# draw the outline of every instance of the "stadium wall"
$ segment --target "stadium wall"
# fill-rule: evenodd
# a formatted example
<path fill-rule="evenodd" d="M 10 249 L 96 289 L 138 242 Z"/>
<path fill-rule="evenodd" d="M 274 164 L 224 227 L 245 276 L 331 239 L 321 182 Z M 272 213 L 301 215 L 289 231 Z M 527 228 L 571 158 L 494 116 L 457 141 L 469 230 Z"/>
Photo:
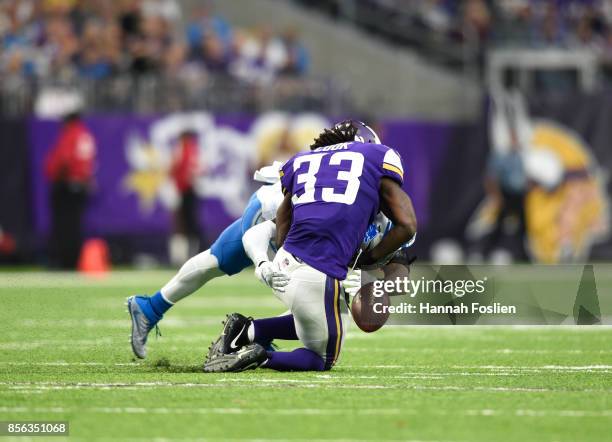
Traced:
<path fill-rule="evenodd" d="M 224 227 L 240 215 L 248 198 L 257 185 L 251 179 L 253 170 L 275 158 L 291 155 L 291 148 L 304 148 L 321 127 L 331 121 L 322 115 L 272 113 L 255 116 L 194 113 L 159 116 L 90 116 L 85 120 L 97 141 L 99 153 L 95 192 L 87 215 L 86 230 L 89 236 L 101 236 L 115 241 L 118 247 L 112 251 L 116 261 L 130 262 L 135 255 L 142 252 L 165 257 L 166 240 L 172 228 L 172 212 L 176 202 L 167 173 L 172 143 L 186 126 L 199 132 L 205 172 L 198 181 L 197 190 L 201 200 L 200 217 L 204 245 L 210 244 Z M 383 140 L 401 153 L 405 166 L 405 188 L 414 200 L 419 222 L 419 239 L 414 250 L 423 259 L 428 258 L 432 244 L 441 239 L 451 239 L 466 246 L 466 227 L 483 198 L 483 180 L 490 148 L 487 119 L 484 114 L 478 123 L 422 122 L 404 119 L 383 119 L 378 128 Z M 31 259 L 36 251 L 43 251 L 49 224 L 47 184 L 42 175 L 42 163 L 59 130 L 59 121 L 32 118 L 28 120 L 0 122 L 0 224 L 4 230 L 17 238 L 20 251 Z M 557 142 L 575 144 L 582 152 L 576 158 L 588 158 L 587 169 L 597 175 L 603 189 L 602 206 L 606 212 L 612 189 L 607 171 L 612 169 L 609 141 L 612 137 L 612 94 L 568 96 L 532 99 L 530 108 L 534 123 L 545 121 L 554 124 Z M 601 260 L 612 259 L 612 242 L 604 237 L 591 251 L 591 258 Z M 564 173 L 569 181 L 576 174 L 570 165 Z M 550 228 L 557 229 L 553 216 Z M 559 187 L 549 193 L 553 198 Z"/>
<path fill-rule="evenodd" d="M 31 208 L 29 201 L 31 181 L 29 171 L 29 161 L 30 155 L 26 120 L 0 120 L 0 232 L 9 233 L 21 247 L 19 252 L 15 258 L 19 260 L 25 260 L 31 258 L 30 252 L 34 249 L 34 243 L 31 235 L 33 228 Z M 0 262 L 3 260 L 0 252 Z"/>
<path fill-rule="evenodd" d="M 148 245 L 147 253 L 164 252 L 165 240 L 172 231 L 172 212 L 177 203 L 168 174 L 173 143 L 184 128 L 189 127 L 199 133 L 202 160 L 206 171 L 197 182 L 196 190 L 200 198 L 200 222 L 205 244 L 210 244 L 225 227 L 240 216 L 251 194 L 258 187 L 251 179 L 254 168 L 269 163 L 270 157 L 287 156 L 279 142 L 286 135 L 299 150 L 306 148 L 319 129 L 320 124 L 327 121 L 324 117 L 306 114 L 290 115 L 271 113 L 258 116 L 214 116 L 204 113 L 190 113 L 155 117 L 131 116 L 92 116 L 85 119 L 98 145 L 96 188 L 86 218 L 87 235 L 121 239 L 122 243 L 136 242 Z M 401 120 L 388 120 L 380 124 L 381 136 L 406 158 L 405 188 L 411 194 L 423 228 L 428 224 L 428 197 L 434 177 L 450 146 L 454 145 L 459 125 L 430 122 L 426 123 Z M 52 120 L 31 119 L 28 126 L 30 142 L 30 178 L 32 186 L 33 233 L 43 244 L 49 230 L 48 185 L 42 175 L 44 159 L 59 131 L 60 123 Z"/>

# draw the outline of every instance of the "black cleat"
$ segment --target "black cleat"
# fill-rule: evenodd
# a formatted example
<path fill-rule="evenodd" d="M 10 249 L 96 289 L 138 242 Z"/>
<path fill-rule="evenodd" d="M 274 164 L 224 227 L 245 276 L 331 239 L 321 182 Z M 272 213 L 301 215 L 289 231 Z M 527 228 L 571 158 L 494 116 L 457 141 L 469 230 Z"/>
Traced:
<path fill-rule="evenodd" d="M 248 329 L 254 318 L 244 316 L 238 313 L 233 313 L 228 315 L 223 323 L 224 327 L 222 333 L 218 339 L 211 344 L 206 359 L 207 362 L 219 356 L 234 353 L 242 347 L 249 344 L 248 333 Z"/>
<path fill-rule="evenodd" d="M 229 354 L 235 352 L 244 346 L 249 344 L 248 333 L 249 327 L 253 320 L 253 318 L 249 317 L 248 318 L 238 313 L 233 313 L 228 315 L 224 324 L 224 328 L 221 337 L 219 346 L 223 354 Z"/>
<path fill-rule="evenodd" d="M 243 347 L 236 352 L 229 354 L 223 354 L 206 361 L 204 365 L 204 372 L 209 373 L 232 372 L 239 372 L 260 367 L 267 359 L 267 352 L 260 344 L 252 344 Z"/>
<path fill-rule="evenodd" d="M 223 340 L 223 336 L 221 336 L 215 341 L 211 342 L 211 344 L 208 348 L 208 352 L 206 357 L 205 359 L 205 363 L 213 359 L 218 356 L 223 355 L 221 344 Z"/>

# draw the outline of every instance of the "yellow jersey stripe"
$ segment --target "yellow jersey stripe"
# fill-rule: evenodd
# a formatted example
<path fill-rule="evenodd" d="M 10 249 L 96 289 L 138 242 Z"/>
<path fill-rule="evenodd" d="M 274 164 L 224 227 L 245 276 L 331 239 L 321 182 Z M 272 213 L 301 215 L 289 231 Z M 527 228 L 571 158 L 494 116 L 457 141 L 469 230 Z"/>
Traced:
<path fill-rule="evenodd" d="M 383 168 L 389 170 L 398 174 L 403 180 L 403 171 L 397 167 L 393 165 L 387 163 L 383 163 Z"/>
<path fill-rule="evenodd" d="M 334 361 L 336 361 L 339 355 L 339 351 L 342 333 L 342 330 L 340 324 L 340 314 L 338 306 L 339 288 L 339 283 L 337 279 L 334 279 L 334 314 L 336 323 L 337 333 L 336 345 L 335 350 Z"/>
<path fill-rule="evenodd" d="M 281 170 L 279 170 L 279 174 L 281 178 L 282 177 L 284 176 L 284 172 Z"/>

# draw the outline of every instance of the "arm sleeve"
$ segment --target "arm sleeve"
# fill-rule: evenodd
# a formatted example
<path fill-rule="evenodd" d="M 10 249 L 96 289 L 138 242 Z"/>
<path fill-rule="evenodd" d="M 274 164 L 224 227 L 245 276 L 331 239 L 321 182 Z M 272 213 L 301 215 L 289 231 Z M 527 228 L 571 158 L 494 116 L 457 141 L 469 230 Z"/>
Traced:
<path fill-rule="evenodd" d="M 268 249 L 270 241 L 275 237 L 276 231 L 276 225 L 271 221 L 266 221 L 248 229 L 244 234 L 242 238 L 242 242 L 246 253 L 255 265 L 256 266 L 263 261 L 268 261 Z"/>
<path fill-rule="evenodd" d="M 397 182 L 400 186 L 403 185 L 404 171 L 400 155 L 393 149 L 389 148 L 385 153 L 383 159 L 382 166 L 382 175 L 390 178 Z"/>

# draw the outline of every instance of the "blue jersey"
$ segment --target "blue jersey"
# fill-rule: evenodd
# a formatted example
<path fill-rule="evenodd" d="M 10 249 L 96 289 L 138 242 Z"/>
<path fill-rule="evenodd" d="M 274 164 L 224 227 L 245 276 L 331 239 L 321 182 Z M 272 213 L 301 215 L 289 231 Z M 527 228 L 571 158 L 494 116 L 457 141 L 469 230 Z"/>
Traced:
<path fill-rule="evenodd" d="M 403 181 L 403 167 L 398 152 L 384 145 L 352 142 L 318 148 L 313 151 L 298 154 L 287 162 L 281 169 L 281 182 L 284 192 L 292 194 L 293 212 L 292 223 L 283 247 L 312 267 L 332 277 L 339 279 L 345 279 L 349 262 L 362 242 L 368 226 L 378 212 L 380 179 L 389 176 L 401 185 Z"/>

